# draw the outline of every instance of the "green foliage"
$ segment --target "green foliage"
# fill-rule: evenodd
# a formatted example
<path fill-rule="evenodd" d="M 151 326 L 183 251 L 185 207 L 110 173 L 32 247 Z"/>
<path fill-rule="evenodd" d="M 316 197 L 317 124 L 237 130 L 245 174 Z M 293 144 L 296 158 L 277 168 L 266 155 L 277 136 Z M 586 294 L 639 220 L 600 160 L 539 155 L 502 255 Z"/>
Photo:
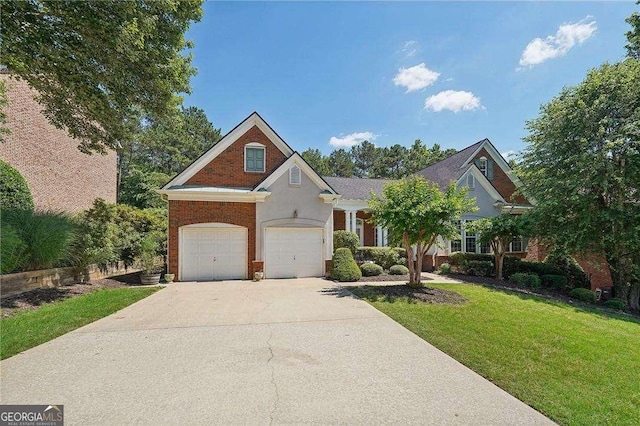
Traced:
<path fill-rule="evenodd" d="M 66 128 L 71 136 L 81 140 L 80 148 L 83 152 L 90 151 L 104 152 L 106 148 L 114 149 L 131 135 L 131 130 L 139 121 L 139 111 L 143 111 L 151 117 L 160 117 L 175 109 L 180 100 L 178 93 L 189 93 L 189 78 L 195 71 L 191 65 L 191 55 L 184 52 L 193 45 L 183 37 L 191 22 L 198 21 L 202 16 L 201 0 L 165 1 L 134 0 L 124 2 L 116 0 L 69 2 L 53 0 L 3 2 L 0 12 L 0 38 L 2 42 L 2 61 L 15 76 L 24 80 L 41 95 L 39 101 L 52 124 L 60 128 Z"/>
<path fill-rule="evenodd" d="M 332 152 L 328 158 L 327 163 L 331 176 L 350 177 L 354 175 L 355 167 L 353 161 L 351 157 L 347 151 L 343 149 L 339 149 Z"/>
<path fill-rule="evenodd" d="M 583 288 L 575 288 L 569 292 L 570 297 L 581 301 L 587 303 L 596 303 L 597 300 L 596 295 L 593 291 Z"/>
<path fill-rule="evenodd" d="M 389 268 L 389 274 L 392 275 L 405 275 L 409 274 L 409 270 L 406 266 L 400 265 L 395 265 Z"/>
<path fill-rule="evenodd" d="M 557 267 L 553 265 L 541 262 L 532 262 L 519 260 L 517 261 L 511 261 L 504 264 L 504 274 L 507 278 L 516 273 L 531 273 L 539 276 L 546 275 L 563 275 L 563 271 Z"/>
<path fill-rule="evenodd" d="M 492 262 L 493 266 L 494 257 L 492 255 L 488 254 L 467 253 L 463 252 L 454 252 L 449 255 L 449 261 L 450 265 L 454 266 L 463 267 L 464 264 L 469 261 L 477 261 Z"/>
<path fill-rule="evenodd" d="M 0 274 L 7 274 L 18 270 L 26 260 L 25 253 L 28 247 L 21 239 L 13 227 L 4 223 L 0 223 Z"/>
<path fill-rule="evenodd" d="M 589 277 L 584 271 L 583 269 L 575 259 L 562 250 L 556 249 L 551 251 L 544 260 L 544 263 L 552 265 L 562 270 L 563 274 L 567 279 L 567 285 L 571 288 L 581 287 L 582 288 L 591 288 Z"/>
<path fill-rule="evenodd" d="M 6 127 L 7 122 L 7 118 L 6 114 L 5 109 L 8 104 L 8 99 L 6 93 L 6 81 L 0 79 L 0 143 L 3 143 L 5 141 L 4 136 L 11 133 L 7 126 Z"/>
<path fill-rule="evenodd" d="M 37 212 L 26 210 L 15 210 L 13 211 L 3 211 L 1 220 L 4 226 L 8 225 L 14 230 L 16 235 L 24 244 L 23 260 L 20 262 L 22 269 L 27 271 L 51 268 L 57 266 L 66 266 L 71 258 L 69 249 L 74 236 L 75 226 L 71 217 L 67 213 L 43 211 Z"/>
<path fill-rule="evenodd" d="M 370 261 L 382 266 L 383 269 L 388 269 L 392 266 L 399 263 L 401 258 L 397 249 L 388 247 L 359 247 L 356 251 L 356 255 L 355 257 L 358 262 L 365 262 Z"/>
<path fill-rule="evenodd" d="M 163 265 L 158 256 L 161 250 L 161 242 L 163 235 L 156 232 L 150 232 L 142 239 L 137 260 L 144 274 L 154 274 L 162 272 Z"/>
<path fill-rule="evenodd" d="M 363 276 L 377 276 L 383 273 L 383 267 L 377 264 L 368 262 L 367 263 L 363 263 L 360 267 Z"/>
<path fill-rule="evenodd" d="M 542 286 L 545 287 L 561 291 L 566 289 L 568 285 L 568 280 L 566 276 L 560 275 L 542 275 L 541 278 Z"/>
<path fill-rule="evenodd" d="M 440 265 L 439 270 L 442 273 L 446 274 L 451 272 L 451 265 L 448 263 L 444 263 Z"/>
<path fill-rule="evenodd" d="M 0 210 L 4 211 L 9 210 L 33 210 L 34 204 L 32 196 L 27 183 L 23 176 L 13 167 L 1 160 L 0 161 Z"/>
<path fill-rule="evenodd" d="M 315 149 L 310 148 L 302 152 L 301 156 L 316 172 L 322 176 L 327 176 L 331 174 L 331 171 L 329 167 L 327 162 L 327 158 L 323 156 L 319 149 Z"/>
<path fill-rule="evenodd" d="M 385 185 L 381 197 L 372 194 L 369 204 L 372 222 L 388 229 L 390 238 L 396 241 L 401 241 L 407 253 L 410 275 L 409 284 L 419 286 L 420 282 L 423 256 L 434 243 L 439 235 L 446 239 L 450 239 L 457 234 L 454 221 L 462 215 L 475 209 L 475 200 L 467 198 L 466 188 L 459 192 L 453 184 L 443 193 L 436 184 L 427 181 L 420 177 L 409 177 L 396 182 L 392 182 Z M 414 262 L 414 253 L 416 258 Z"/>
<path fill-rule="evenodd" d="M 640 138 L 638 123 L 640 119 L 640 61 L 630 58 L 622 62 L 613 64 L 606 63 L 588 73 L 586 79 L 577 86 L 564 88 L 560 94 L 541 108 L 539 116 L 526 124 L 529 134 L 524 140 L 529 144 L 524 151 L 517 172 L 524 184 L 522 190 L 527 198 L 536 200 L 536 205 L 532 212 L 537 236 L 572 253 L 590 252 L 605 255 L 617 294 L 636 309 L 640 303 L 640 278 L 633 271 L 640 262 L 640 227 L 637 219 L 640 215 L 640 155 L 638 142 Z"/>
<path fill-rule="evenodd" d="M 618 298 L 611 298 L 604 303 L 604 306 L 611 309 L 618 310 L 622 311 L 626 309 L 627 305 L 626 301 L 623 300 Z"/>
<path fill-rule="evenodd" d="M 516 273 L 509 276 L 509 281 L 517 285 L 522 287 L 526 287 L 536 289 L 541 287 L 541 280 L 539 276 L 535 274 L 531 273 Z"/>
<path fill-rule="evenodd" d="M 342 230 L 338 230 L 333 232 L 333 238 L 334 252 L 341 248 L 348 248 L 351 252 L 354 257 L 355 255 L 360 243 L 359 242 L 359 238 L 356 233 Z"/>
<path fill-rule="evenodd" d="M 624 20 L 633 27 L 625 34 L 627 38 L 628 42 L 625 47 L 627 49 L 627 53 L 628 57 L 640 60 L 640 13 L 634 12 L 627 18 Z M 635 3 L 640 5 L 640 0 Z"/>
<path fill-rule="evenodd" d="M 491 276 L 494 269 L 494 265 L 492 261 L 474 260 L 469 260 L 464 263 L 462 267 L 463 272 L 468 275 L 485 277 L 487 276 Z"/>
<path fill-rule="evenodd" d="M 358 281 L 362 276 L 361 270 L 358 267 L 354 259 L 351 251 L 348 248 L 344 247 L 336 250 L 333 256 L 332 265 L 331 277 L 336 280 L 342 282 L 347 282 Z"/>
<path fill-rule="evenodd" d="M 165 173 L 143 171 L 137 167 L 133 167 L 121 183 L 119 195 L 119 202 L 142 209 L 147 208 L 166 208 L 166 203 L 156 191 L 169 181 L 171 177 Z"/>

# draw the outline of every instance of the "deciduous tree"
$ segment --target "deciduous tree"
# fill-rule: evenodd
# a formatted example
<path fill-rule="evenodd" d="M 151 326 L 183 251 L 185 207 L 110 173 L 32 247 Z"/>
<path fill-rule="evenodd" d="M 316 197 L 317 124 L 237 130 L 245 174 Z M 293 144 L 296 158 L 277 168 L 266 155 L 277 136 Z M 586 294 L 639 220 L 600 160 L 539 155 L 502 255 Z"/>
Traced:
<path fill-rule="evenodd" d="M 385 185 L 381 197 L 372 194 L 369 204 L 373 222 L 388 229 L 390 239 L 401 242 L 406 251 L 410 276 L 409 287 L 421 287 L 421 281 L 422 261 L 425 254 L 435 243 L 439 235 L 446 239 L 451 239 L 457 235 L 455 222 L 461 215 L 475 210 L 475 200 L 468 198 L 466 187 L 458 191 L 453 183 L 443 193 L 436 184 L 427 181 L 421 177 L 410 177 Z"/>

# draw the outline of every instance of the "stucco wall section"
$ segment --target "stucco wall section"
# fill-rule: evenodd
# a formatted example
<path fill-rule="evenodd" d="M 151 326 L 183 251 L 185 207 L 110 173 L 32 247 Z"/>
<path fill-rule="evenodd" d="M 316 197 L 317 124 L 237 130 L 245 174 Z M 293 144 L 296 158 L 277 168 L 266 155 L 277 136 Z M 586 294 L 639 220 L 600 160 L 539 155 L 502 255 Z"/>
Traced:
<path fill-rule="evenodd" d="M 303 172 L 300 186 L 289 185 L 289 175 L 288 171 L 281 175 L 268 189 L 272 193 L 264 202 L 256 204 L 257 235 L 256 246 L 256 259 L 264 260 L 263 250 L 265 229 L 270 226 L 283 227 L 320 227 L 324 229 L 325 246 L 323 252 L 326 259 L 332 259 L 332 233 L 333 227 L 332 204 L 323 202 L 318 195 L 323 191 Z"/>
<path fill-rule="evenodd" d="M 187 181 L 187 185 L 252 188 L 270 174 L 285 161 L 286 157 L 257 126 L 254 126 Z M 255 142 L 265 145 L 265 173 L 244 172 L 244 145 Z"/>
<path fill-rule="evenodd" d="M 48 209 L 74 212 L 90 208 L 96 198 L 102 198 L 109 202 L 116 202 L 116 178 L 117 174 L 116 153 L 112 151 L 105 155 L 97 154 L 90 155 L 81 153 L 77 148 L 79 144 L 78 140 L 69 137 L 66 131 L 55 128 L 41 112 L 42 108 L 34 99 L 37 93 L 28 86 L 26 82 L 13 79 L 7 74 L 0 74 L 0 79 L 6 81 L 8 101 L 6 109 L 8 124 L 11 134 L 5 136 L 5 142 L 0 144 L 0 158 L 18 170 L 27 181 L 33 196 L 36 209 Z"/>

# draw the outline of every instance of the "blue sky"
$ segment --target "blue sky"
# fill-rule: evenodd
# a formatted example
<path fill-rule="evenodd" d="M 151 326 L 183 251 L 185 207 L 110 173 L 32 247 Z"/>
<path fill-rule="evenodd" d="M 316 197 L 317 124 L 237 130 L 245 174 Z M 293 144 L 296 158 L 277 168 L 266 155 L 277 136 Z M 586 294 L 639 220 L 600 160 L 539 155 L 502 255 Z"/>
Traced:
<path fill-rule="evenodd" d="M 295 150 L 318 148 L 327 155 L 337 146 L 347 146 L 366 138 L 382 147 L 397 143 L 408 146 L 417 138 L 430 145 L 437 142 L 444 148 L 461 149 L 487 136 L 501 152 L 518 151 L 524 147 L 525 121 L 536 117 L 541 104 L 549 101 L 565 86 L 579 83 L 590 69 L 606 61 L 614 62 L 624 58 L 625 32 L 630 28 L 623 20 L 639 7 L 634 2 L 448 3 L 441 2 L 375 3 L 353 2 L 207 2 L 202 21 L 192 26 L 186 36 L 196 43 L 192 52 L 198 73 L 192 80 L 192 93 L 184 103 L 203 108 L 214 125 L 225 133 L 256 109 Z"/>

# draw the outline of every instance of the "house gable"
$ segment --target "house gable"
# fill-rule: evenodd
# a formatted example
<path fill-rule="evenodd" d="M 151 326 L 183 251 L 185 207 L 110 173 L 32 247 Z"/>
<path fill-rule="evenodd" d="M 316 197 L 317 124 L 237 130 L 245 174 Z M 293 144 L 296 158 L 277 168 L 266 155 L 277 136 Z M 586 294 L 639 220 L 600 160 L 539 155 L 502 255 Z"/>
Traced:
<path fill-rule="evenodd" d="M 275 170 L 294 152 L 259 115 L 254 112 L 226 135 L 215 145 L 164 186 L 163 191 L 173 187 L 186 185 L 195 186 L 242 188 L 252 188 Z M 251 171 L 245 171 L 245 151 L 247 147 L 264 147 L 264 171 L 257 172 Z"/>
<path fill-rule="evenodd" d="M 491 167 L 492 177 L 490 180 L 491 184 L 507 202 L 519 204 L 530 204 L 526 198 L 520 194 L 516 194 L 516 190 L 521 184 L 520 180 L 516 177 L 511 168 L 489 140 L 485 139 L 482 144 L 478 146 L 471 156 L 467 160 L 463 166 L 473 163 L 482 158 L 493 161 Z"/>

